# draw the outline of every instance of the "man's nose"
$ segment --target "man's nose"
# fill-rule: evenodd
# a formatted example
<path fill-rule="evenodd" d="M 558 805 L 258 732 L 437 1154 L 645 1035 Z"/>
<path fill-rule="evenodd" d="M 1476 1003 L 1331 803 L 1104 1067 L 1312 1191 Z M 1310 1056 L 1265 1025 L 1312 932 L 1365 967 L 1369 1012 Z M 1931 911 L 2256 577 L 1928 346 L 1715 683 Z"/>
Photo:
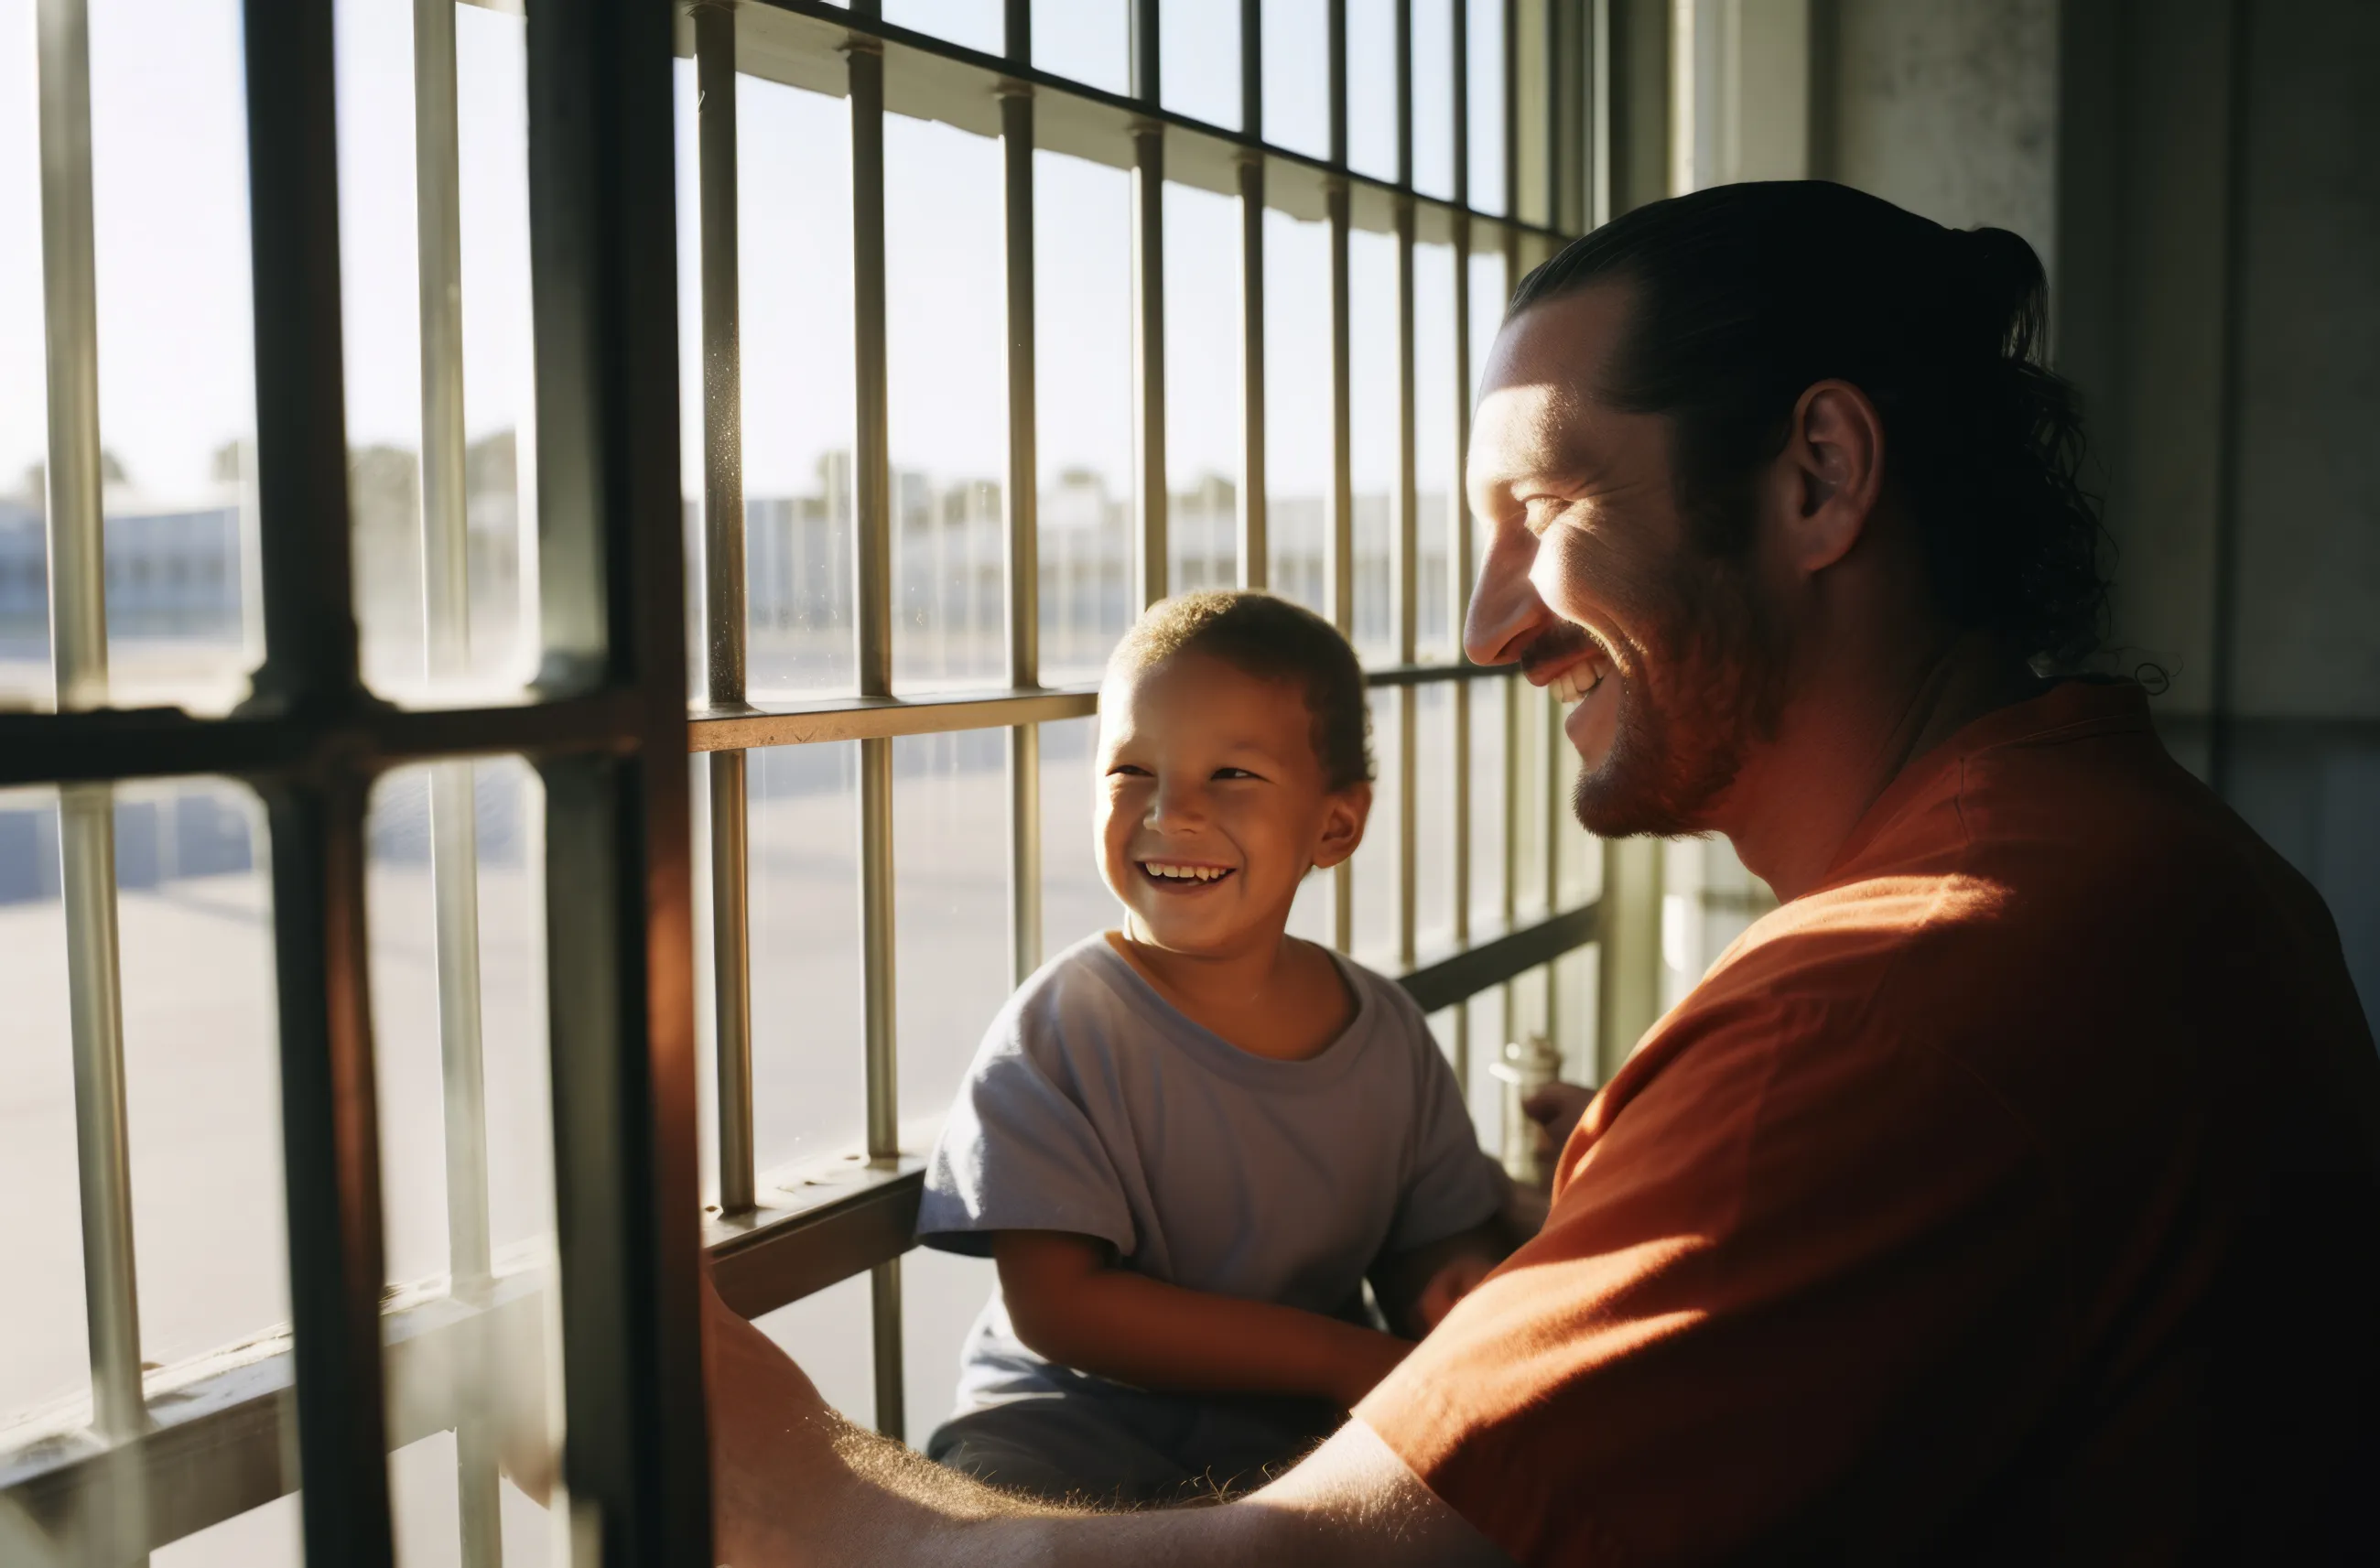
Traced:
<path fill-rule="evenodd" d="M 1484 666 L 1514 662 L 1530 641 L 1556 618 L 1530 579 L 1536 552 L 1536 540 L 1525 528 L 1514 525 L 1491 529 L 1464 628 L 1464 649 L 1472 662 Z"/>

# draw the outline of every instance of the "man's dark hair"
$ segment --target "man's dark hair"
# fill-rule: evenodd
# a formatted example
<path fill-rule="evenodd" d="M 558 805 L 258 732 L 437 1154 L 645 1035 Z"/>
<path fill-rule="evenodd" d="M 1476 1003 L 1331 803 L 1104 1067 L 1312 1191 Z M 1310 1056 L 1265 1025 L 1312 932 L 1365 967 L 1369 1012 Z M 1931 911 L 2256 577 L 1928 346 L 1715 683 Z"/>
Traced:
<path fill-rule="evenodd" d="M 1669 416 L 1673 427 L 1672 468 L 1695 541 L 1709 553 L 1735 557 L 1750 545 L 1752 474 L 1782 448 L 1798 395 L 1815 382 L 1837 378 L 1859 386 L 1877 407 L 1886 428 L 1885 480 L 1914 518 L 1938 607 L 1959 625 L 1990 630 L 2044 667 L 2071 666 L 2096 650 L 2107 597 L 2097 504 L 2077 482 L 2084 445 L 2077 392 L 2046 365 L 2046 281 L 2040 260 L 2026 240 L 2004 229 L 1949 230 L 1875 197 L 1836 184 L 1804 181 L 1732 184 L 1649 203 L 1576 240 L 1522 281 L 1506 318 L 1603 280 L 1624 280 L 1633 290 L 1630 322 L 1597 395 L 1617 408 Z"/>
<path fill-rule="evenodd" d="M 1190 652 L 1217 658 L 1256 677 L 1299 684 L 1313 720 L 1313 746 L 1332 791 L 1373 779 L 1369 742 L 1369 716 L 1363 669 L 1348 642 L 1329 621 L 1291 602 L 1261 591 L 1205 590 L 1164 600 L 1149 607 L 1121 640 L 1109 662 L 1110 675 L 1135 673 Z"/>

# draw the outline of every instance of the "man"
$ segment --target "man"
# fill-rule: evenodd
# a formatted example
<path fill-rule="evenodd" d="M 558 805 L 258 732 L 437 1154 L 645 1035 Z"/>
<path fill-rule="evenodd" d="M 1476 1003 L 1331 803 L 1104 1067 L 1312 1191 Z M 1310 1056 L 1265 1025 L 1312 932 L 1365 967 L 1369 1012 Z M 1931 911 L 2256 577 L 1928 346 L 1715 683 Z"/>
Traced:
<path fill-rule="evenodd" d="M 1730 186 L 1641 209 L 1576 243 L 1524 284 L 1487 363 L 1467 482 L 1487 541 L 1466 646 L 1570 700 L 1581 822 L 1601 834 L 1722 832 L 1783 900 L 1647 1038 L 1570 1136 L 1545 1229 L 1463 1301 L 1318 1452 L 1283 1479 L 1232 1506 L 1101 1518 L 1016 1503 L 849 1428 L 758 1332 L 716 1310 L 710 1355 L 722 1560 L 735 1563 L 1246 1564 L 2327 1561 L 2350 1551 L 2380 1358 L 2380 1067 L 2320 900 L 2156 745 L 2135 685 L 2040 678 L 2091 653 L 2105 594 L 2070 390 L 2039 364 L 2043 274 L 2029 247 L 2002 232 L 1952 233 L 1841 187 Z"/>

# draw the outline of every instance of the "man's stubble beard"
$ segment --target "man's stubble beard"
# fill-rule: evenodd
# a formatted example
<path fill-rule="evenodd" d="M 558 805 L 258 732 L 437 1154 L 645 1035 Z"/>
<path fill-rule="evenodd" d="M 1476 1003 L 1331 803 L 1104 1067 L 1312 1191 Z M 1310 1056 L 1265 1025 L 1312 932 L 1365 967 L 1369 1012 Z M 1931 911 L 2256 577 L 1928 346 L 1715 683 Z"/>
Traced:
<path fill-rule="evenodd" d="M 1621 687 L 1614 744 L 1600 768 L 1581 770 L 1572 790 L 1572 811 L 1583 826 L 1601 837 L 1682 836 L 1708 831 L 1710 808 L 1739 774 L 1751 745 L 1774 734 L 1787 653 L 1755 591 L 1749 557 L 1714 557 L 1688 545 L 1665 568 L 1656 595 L 1657 665 L 1664 674 L 1658 693 L 1646 682 Z"/>

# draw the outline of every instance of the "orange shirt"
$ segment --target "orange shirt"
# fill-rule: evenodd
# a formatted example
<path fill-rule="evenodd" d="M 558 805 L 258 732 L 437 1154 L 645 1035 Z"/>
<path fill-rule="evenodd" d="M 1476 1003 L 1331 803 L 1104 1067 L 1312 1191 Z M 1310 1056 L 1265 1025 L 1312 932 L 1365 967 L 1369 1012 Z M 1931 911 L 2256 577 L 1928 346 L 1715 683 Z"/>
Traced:
<path fill-rule="evenodd" d="M 2158 746 L 2137 687 L 2074 682 L 1983 718 L 1905 770 L 1862 820 L 1820 887 L 1748 930 L 1602 1089 L 1565 1149 L 1547 1226 L 1456 1310 L 1356 1412 L 1435 1491 L 1522 1563 L 2310 1562 L 2340 1501 L 2380 1483 L 2370 1427 L 2380 1415 L 2380 1064 L 2319 896 Z M 2380 1540 L 2380 1511 L 2355 1520 Z"/>

